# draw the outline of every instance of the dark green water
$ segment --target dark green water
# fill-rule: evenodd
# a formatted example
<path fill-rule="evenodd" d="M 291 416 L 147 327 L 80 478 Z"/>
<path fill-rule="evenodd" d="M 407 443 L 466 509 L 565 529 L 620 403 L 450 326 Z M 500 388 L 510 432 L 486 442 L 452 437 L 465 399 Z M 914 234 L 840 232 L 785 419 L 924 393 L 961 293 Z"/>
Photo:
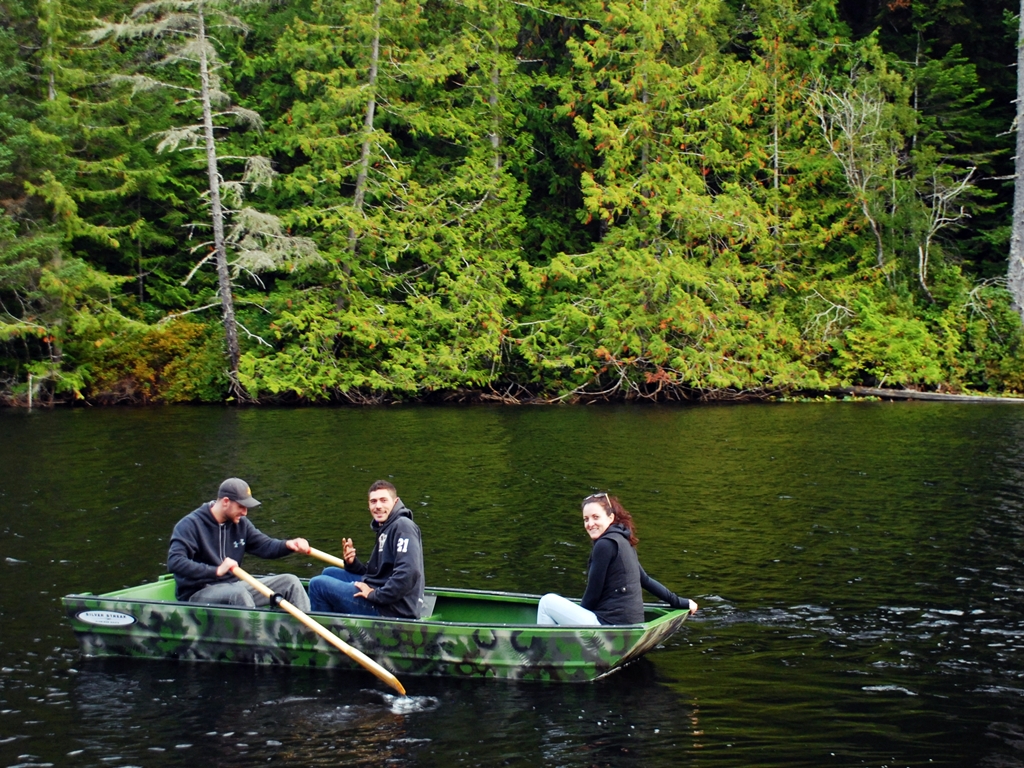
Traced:
<path fill-rule="evenodd" d="M 450 408 L 259 410 L 200 408 L 0 413 L 0 766 L 354 765 L 751 766 L 1024 766 L 1024 409 L 1008 406 L 836 403 L 716 408 Z M 365 491 L 376 477 L 391 477 L 423 530 L 428 584 L 580 595 L 589 546 L 578 512 L 578 499 L 596 489 L 617 491 L 638 521 L 641 559 L 648 572 L 703 608 L 669 644 L 618 675 L 592 685 L 564 686 L 408 678 L 409 699 L 395 699 L 369 674 L 150 662 L 81 660 L 58 602 L 63 593 L 107 591 L 161 575 L 169 533 L 176 519 L 211 497 L 227 475 L 245 476 L 263 505 L 251 519 L 272 536 L 307 536 L 316 547 L 337 552 L 341 535 L 370 547 Z M 246 559 L 247 569 L 314 575 L 320 566 L 295 556 L 270 564 Z"/>

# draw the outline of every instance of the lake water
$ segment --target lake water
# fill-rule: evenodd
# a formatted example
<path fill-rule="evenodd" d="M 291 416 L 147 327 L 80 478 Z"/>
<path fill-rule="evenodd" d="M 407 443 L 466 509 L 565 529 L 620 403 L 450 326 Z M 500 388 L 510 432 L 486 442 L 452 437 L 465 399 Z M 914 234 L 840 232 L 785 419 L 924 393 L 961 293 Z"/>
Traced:
<path fill-rule="evenodd" d="M 1024 766 L 1024 408 L 923 403 L 821 403 L 723 407 L 260 409 L 188 408 L 0 413 L 0 766 L 338 766 Z M 636 665 L 595 684 L 566 685 L 404 678 L 410 697 L 398 698 L 368 673 L 81 658 L 59 603 L 64 593 L 106 591 L 154 579 L 163 573 L 169 533 L 177 519 L 214 495 L 221 478 L 246 477 L 263 505 L 251 519 L 271 536 L 306 536 L 314 546 L 337 553 L 344 535 L 365 552 L 372 544 L 365 490 L 378 476 L 392 479 L 423 530 L 428 585 L 582 595 L 589 546 L 577 502 L 595 489 L 617 492 L 638 521 L 640 559 L 649 573 L 702 608 L 680 633 Z M 321 565 L 294 555 L 272 563 L 246 558 L 246 569 L 314 575 Z"/>

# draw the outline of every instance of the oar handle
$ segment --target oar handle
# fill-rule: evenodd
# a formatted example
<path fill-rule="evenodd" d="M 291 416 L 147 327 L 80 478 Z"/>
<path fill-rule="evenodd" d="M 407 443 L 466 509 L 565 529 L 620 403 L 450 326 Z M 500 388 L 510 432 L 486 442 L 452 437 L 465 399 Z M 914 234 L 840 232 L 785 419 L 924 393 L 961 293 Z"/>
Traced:
<path fill-rule="evenodd" d="M 314 620 L 287 600 L 280 599 L 279 606 L 321 637 L 347 655 L 401 694 L 405 696 L 405 689 L 395 676 L 357 649 L 349 645 L 332 632 Z M 255 578 L 237 565 L 230 570 L 234 575 L 268 598 L 272 598 L 274 594 L 273 590 Z"/>
<path fill-rule="evenodd" d="M 310 548 L 309 554 L 314 557 L 322 560 L 340 568 L 345 569 L 346 565 L 345 561 L 335 556 L 321 550 L 311 547 Z"/>

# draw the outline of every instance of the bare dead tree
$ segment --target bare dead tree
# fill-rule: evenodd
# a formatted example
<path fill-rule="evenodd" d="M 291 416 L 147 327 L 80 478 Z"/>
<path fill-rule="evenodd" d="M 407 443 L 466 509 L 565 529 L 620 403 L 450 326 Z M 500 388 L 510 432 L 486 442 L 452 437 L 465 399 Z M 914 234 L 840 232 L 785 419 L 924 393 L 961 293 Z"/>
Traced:
<path fill-rule="evenodd" d="M 1024 320 L 1024 0 L 1021 0 L 1019 12 L 1017 64 L 1017 90 L 1015 127 L 1016 131 L 1016 152 L 1015 156 L 1013 213 L 1008 272 L 1008 285 L 1012 298 L 1014 308 Z"/>
<path fill-rule="evenodd" d="M 932 299 L 927 283 L 928 269 L 932 246 L 939 232 L 958 223 L 969 216 L 963 205 L 956 205 L 955 200 L 972 187 L 971 180 L 977 168 L 971 167 L 961 179 L 950 179 L 945 177 L 939 168 L 933 170 L 930 183 L 931 192 L 925 196 L 928 207 L 928 216 L 926 226 L 917 247 L 918 253 L 918 277 L 920 286 L 927 296 Z"/>
<path fill-rule="evenodd" d="M 885 267 L 883 231 L 877 207 L 884 202 L 877 199 L 877 188 L 888 185 L 896 170 L 896 148 L 889 139 L 889 128 L 884 113 L 884 102 L 881 97 L 869 92 L 851 91 L 839 93 L 829 89 L 813 92 L 811 102 L 829 150 L 841 165 L 848 184 L 874 236 L 877 267 Z"/>
<path fill-rule="evenodd" d="M 218 70 L 226 66 L 209 34 L 209 24 L 245 33 L 248 27 L 229 10 L 257 4 L 261 0 L 154 0 L 137 5 L 125 22 L 100 24 L 92 33 L 92 40 L 152 38 L 154 45 L 167 44 L 157 66 L 187 65 L 198 75 L 198 84 L 165 81 L 140 74 L 120 76 L 114 79 L 130 83 L 134 92 L 165 88 L 185 94 L 180 103 L 198 106 L 198 122 L 159 131 L 158 152 L 201 148 L 205 154 L 208 183 L 207 196 L 213 240 L 195 247 L 192 251 L 210 249 L 184 280 L 186 285 L 198 269 L 212 258 L 216 267 L 232 393 L 239 398 L 248 398 L 238 374 L 241 353 L 232 292 L 232 277 L 243 271 L 253 273 L 265 269 L 278 268 L 289 259 L 293 266 L 320 258 L 311 240 L 286 235 L 278 218 L 242 206 L 245 190 L 270 185 L 275 174 L 267 158 L 220 156 L 216 132 L 226 118 L 238 125 L 259 130 L 263 123 L 258 113 L 233 104 L 221 87 Z M 245 172 L 240 181 L 225 182 L 221 170 L 222 162 L 245 160 Z M 235 225 L 228 231 L 225 224 L 231 216 Z M 229 261 L 229 246 L 235 258 Z"/>

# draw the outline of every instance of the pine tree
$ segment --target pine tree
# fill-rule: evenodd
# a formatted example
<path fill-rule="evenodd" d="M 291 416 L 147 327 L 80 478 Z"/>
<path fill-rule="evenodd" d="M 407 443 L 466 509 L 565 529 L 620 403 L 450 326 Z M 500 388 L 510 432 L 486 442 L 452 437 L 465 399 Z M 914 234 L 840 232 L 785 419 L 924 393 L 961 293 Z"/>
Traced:
<path fill-rule="evenodd" d="M 511 174 L 519 149 L 503 143 L 516 119 L 508 113 L 518 81 L 513 53 L 518 25 L 508 5 L 436 7 L 429 19 L 419 7 L 377 0 L 371 3 L 322 3 L 315 6 L 316 23 L 296 22 L 278 45 L 278 60 L 293 69 L 298 95 L 273 130 L 282 150 L 296 157 L 297 169 L 288 179 L 291 191 L 303 199 L 293 218 L 321 229 L 332 272 L 309 277 L 321 283 L 301 292 L 301 305 L 288 296 L 274 325 L 281 343 L 279 352 L 250 360 L 253 386 L 318 398 L 336 394 L 359 400 L 367 392 L 416 393 L 484 385 L 495 378 L 508 325 L 505 313 L 519 252 L 521 190 Z"/>
<path fill-rule="evenodd" d="M 99 213 L 96 208 L 123 199 L 131 183 L 121 158 L 110 146 L 109 138 L 120 130 L 110 125 L 107 106 L 94 100 L 97 78 L 91 71 L 104 65 L 103 55 L 84 46 L 81 34 L 89 18 L 73 1 L 45 0 L 37 6 L 35 16 L 17 3 L 4 6 L 3 99 L 0 121 L 4 149 L 0 151 L 0 194 L 5 210 L 0 216 L 0 340 L 10 357 L 4 366 L 15 378 L 5 384 L 5 391 L 22 390 L 23 375 L 31 378 L 33 396 L 44 385 L 49 392 L 81 394 L 90 376 L 89 353 L 133 324 L 113 301 L 124 281 L 108 274 L 83 257 L 91 248 L 110 249 L 137 228 L 137 221 Z M 18 58 L 17 50 L 32 52 L 25 58 Z M 6 41 L 21 43 L 7 49 Z"/>
<path fill-rule="evenodd" d="M 608 3 L 599 23 L 587 27 L 585 40 L 571 41 L 576 68 L 575 89 L 562 92 L 560 109 L 574 115 L 576 131 L 593 146 L 593 163 L 581 174 L 586 218 L 598 222 L 603 236 L 590 253 L 568 254 L 531 273 L 538 300 L 520 343 L 524 356 L 567 396 L 580 393 L 637 396 L 683 395 L 687 389 L 758 388 L 809 380 L 802 366 L 799 336 L 768 298 L 773 290 L 771 220 L 749 191 L 748 180 L 757 163 L 746 142 L 751 108 L 742 101 L 747 77 L 744 66 L 718 53 L 720 42 L 712 33 L 723 8 L 716 2 L 679 3 L 666 0 Z"/>

